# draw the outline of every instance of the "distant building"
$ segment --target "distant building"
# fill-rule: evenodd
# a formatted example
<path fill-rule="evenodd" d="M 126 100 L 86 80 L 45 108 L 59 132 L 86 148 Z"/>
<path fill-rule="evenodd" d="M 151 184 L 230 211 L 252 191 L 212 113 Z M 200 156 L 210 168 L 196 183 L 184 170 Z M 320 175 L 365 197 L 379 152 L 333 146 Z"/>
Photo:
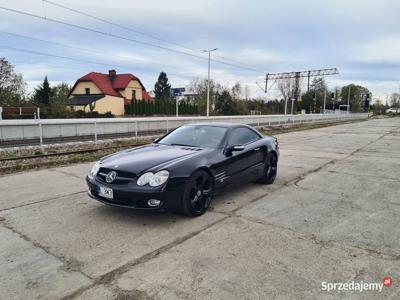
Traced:
<path fill-rule="evenodd" d="M 110 112 L 114 115 L 119 116 L 124 115 L 124 105 L 130 104 L 133 99 L 148 101 L 152 100 L 151 99 L 140 79 L 131 74 L 117 74 L 115 70 L 110 70 L 108 74 L 93 72 L 87 74 L 77 80 L 70 92 L 68 99 L 66 100 L 66 104 L 70 106 L 72 110 L 83 110 L 86 112 L 95 111 L 99 113 L 103 113 Z"/>

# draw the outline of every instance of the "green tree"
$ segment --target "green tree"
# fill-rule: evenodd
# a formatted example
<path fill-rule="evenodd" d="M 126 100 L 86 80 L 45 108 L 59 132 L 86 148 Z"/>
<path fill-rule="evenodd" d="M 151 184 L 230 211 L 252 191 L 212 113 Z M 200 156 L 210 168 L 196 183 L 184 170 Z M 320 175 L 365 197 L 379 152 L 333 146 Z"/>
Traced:
<path fill-rule="evenodd" d="M 50 104 L 50 100 L 52 96 L 52 92 L 49 82 L 46 75 L 43 82 L 43 83 L 36 88 L 35 89 L 33 95 L 33 99 L 36 104 L 42 108 L 47 108 Z"/>
<path fill-rule="evenodd" d="M 228 90 L 223 90 L 221 94 L 216 98 L 216 110 L 218 114 L 225 115 L 232 115 L 236 114 L 235 105 L 234 101 L 231 95 Z"/>
<path fill-rule="evenodd" d="M 362 112 L 364 107 L 365 95 L 369 93 L 370 93 L 368 89 L 368 88 L 358 85 L 352 84 L 344 86 L 343 86 L 340 91 L 340 97 L 342 101 L 343 104 L 347 104 L 349 92 L 349 87 L 350 89 L 350 110 L 353 112 Z"/>
<path fill-rule="evenodd" d="M 63 104 L 68 97 L 71 88 L 67 83 L 63 82 L 51 88 L 51 93 L 50 104 L 59 104 L 59 103 Z"/>
<path fill-rule="evenodd" d="M 65 101 L 68 97 L 70 91 L 70 87 L 67 83 L 63 82 L 53 87 L 51 87 L 50 97 L 50 101 L 49 106 L 47 112 L 47 117 L 56 118 L 62 118 L 67 117 L 69 116 L 69 112 L 66 105 L 65 106 Z"/>
<path fill-rule="evenodd" d="M 327 96 L 326 108 L 328 109 L 331 107 L 330 98 L 329 92 L 324 78 L 313 78 L 312 82 L 311 82 L 309 91 L 308 91 L 302 95 L 302 100 L 300 103 L 296 101 L 296 108 L 300 110 L 301 109 L 305 109 L 307 113 L 313 112 L 314 113 L 322 113 L 323 109 L 325 93 L 326 90 Z"/>
<path fill-rule="evenodd" d="M 188 87 L 188 91 L 196 95 L 193 102 L 196 106 L 197 111 L 201 114 L 206 114 L 207 92 L 207 80 L 205 79 L 201 80 L 199 79 L 191 82 Z M 223 88 L 220 84 L 211 79 L 210 82 L 210 113 L 213 114 L 212 108 L 212 104 L 214 100 L 214 96 L 216 100 L 222 92 Z"/>
<path fill-rule="evenodd" d="M 371 110 L 375 116 L 376 115 L 385 114 L 387 109 L 388 109 L 388 106 L 383 104 L 381 100 L 377 99 L 379 100 L 375 100 L 373 104 L 371 106 Z"/>
<path fill-rule="evenodd" d="M 161 72 L 159 75 L 157 82 L 155 84 L 154 91 L 156 100 L 166 101 L 171 99 L 170 90 L 171 90 L 171 86 L 169 83 L 167 75 L 165 72 Z"/>
<path fill-rule="evenodd" d="M 14 68 L 9 61 L 4 58 L 0 58 L 0 106 L 16 106 L 21 105 L 21 101 L 24 99 L 25 93 L 25 84 L 22 75 L 15 72 Z"/>

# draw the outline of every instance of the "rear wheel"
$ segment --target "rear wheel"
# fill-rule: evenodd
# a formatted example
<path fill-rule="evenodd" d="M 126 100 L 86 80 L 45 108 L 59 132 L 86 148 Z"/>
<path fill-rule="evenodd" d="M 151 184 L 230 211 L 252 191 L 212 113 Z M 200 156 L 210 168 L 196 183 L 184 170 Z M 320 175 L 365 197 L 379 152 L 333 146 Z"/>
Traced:
<path fill-rule="evenodd" d="M 261 179 L 260 180 L 261 183 L 267 184 L 271 184 L 275 181 L 277 173 L 277 159 L 276 155 L 271 153 L 272 154 L 269 154 L 265 160 L 264 167 L 263 175 Z"/>
<path fill-rule="evenodd" d="M 191 217 L 201 216 L 209 207 L 213 196 L 213 182 L 211 176 L 206 172 L 201 170 L 195 172 L 190 178 L 187 183 L 185 189 L 182 206 L 184 214 Z"/>

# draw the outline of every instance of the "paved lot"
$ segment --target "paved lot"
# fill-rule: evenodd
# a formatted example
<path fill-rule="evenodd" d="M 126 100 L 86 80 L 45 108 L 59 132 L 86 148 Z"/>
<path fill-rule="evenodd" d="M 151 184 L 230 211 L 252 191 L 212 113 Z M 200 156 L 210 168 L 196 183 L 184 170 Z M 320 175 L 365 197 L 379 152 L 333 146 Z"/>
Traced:
<path fill-rule="evenodd" d="M 172 214 L 150 214 L 103 206 L 87 197 L 84 177 L 91 164 L 82 164 L 0 177 L 0 298 L 9 299 L 268 299 L 332 299 L 336 298 L 361 299 L 399 299 L 400 291 L 400 118 L 389 118 L 279 135 L 281 154 L 277 183 L 270 186 L 248 184 L 216 198 L 211 211 L 199 218 L 191 219 Z M 384 287 L 382 292 L 327 292 L 321 290 L 321 282 L 380 282 L 385 275 L 394 278 L 392 287 Z"/>

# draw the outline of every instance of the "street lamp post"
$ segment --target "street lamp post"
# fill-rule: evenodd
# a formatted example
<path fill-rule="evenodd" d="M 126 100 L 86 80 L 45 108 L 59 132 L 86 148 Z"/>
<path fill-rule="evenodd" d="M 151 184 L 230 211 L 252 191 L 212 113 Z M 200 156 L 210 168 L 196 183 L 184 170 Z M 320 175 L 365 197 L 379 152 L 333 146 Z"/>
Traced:
<path fill-rule="evenodd" d="M 347 110 L 347 114 L 351 113 L 350 112 L 350 97 L 351 89 L 351 85 L 349 85 L 348 93 Z"/>
<path fill-rule="evenodd" d="M 209 111 L 210 93 L 210 70 L 211 52 L 218 50 L 216 49 L 218 48 L 213 48 L 215 49 L 207 50 L 203 50 L 203 52 L 208 52 L 208 72 L 207 89 L 207 108 L 206 112 L 208 118 L 209 115 Z"/>

